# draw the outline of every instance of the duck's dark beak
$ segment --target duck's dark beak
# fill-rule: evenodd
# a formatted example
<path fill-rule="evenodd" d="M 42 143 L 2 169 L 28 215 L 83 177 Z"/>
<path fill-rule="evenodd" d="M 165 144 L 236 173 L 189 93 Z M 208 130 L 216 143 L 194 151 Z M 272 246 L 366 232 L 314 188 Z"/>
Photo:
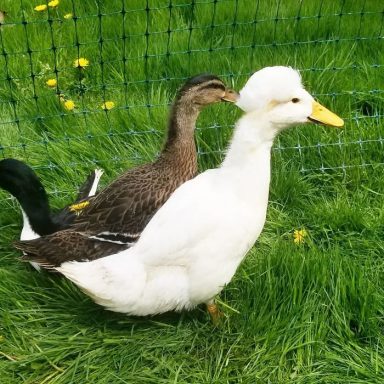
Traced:
<path fill-rule="evenodd" d="M 235 91 L 231 89 L 226 89 L 225 95 L 222 97 L 222 101 L 233 102 L 231 103 L 236 103 L 239 97 L 239 94 Z"/>
<path fill-rule="evenodd" d="M 339 117 L 335 114 L 323 106 L 319 103 L 315 101 L 313 101 L 312 106 L 312 112 L 308 119 L 313 122 L 331 126 L 336 127 L 341 127 L 344 125 L 344 121 Z"/>

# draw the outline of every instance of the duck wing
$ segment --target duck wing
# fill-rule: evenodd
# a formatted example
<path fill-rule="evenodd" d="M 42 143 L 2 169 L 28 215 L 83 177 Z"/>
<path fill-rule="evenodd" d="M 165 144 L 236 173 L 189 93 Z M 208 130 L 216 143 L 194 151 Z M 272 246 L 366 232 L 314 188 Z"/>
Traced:
<path fill-rule="evenodd" d="M 155 162 L 130 170 L 117 179 L 95 197 L 76 219 L 72 227 L 75 231 L 88 232 L 96 236 L 111 240 L 118 235 L 120 241 L 123 236 L 126 242 L 136 242 L 142 231 L 156 212 L 165 202 L 177 187 L 194 175 L 195 171 L 186 174 L 178 173 L 173 169 Z"/>
<path fill-rule="evenodd" d="M 49 269 L 58 266 L 67 261 L 88 261 L 96 259 L 119 252 L 130 247 L 130 245 L 107 241 L 101 241 L 87 233 L 78 232 L 67 230 L 63 230 L 47 236 L 27 241 L 17 241 L 13 243 L 15 247 L 23 252 L 22 260 L 36 263 L 42 267 Z"/>
<path fill-rule="evenodd" d="M 178 189 L 172 196 L 170 206 L 166 203 L 167 209 L 163 206 L 146 228 L 145 232 L 145 240 L 136 244 L 141 255 L 159 255 L 155 262 L 161 263 L 161 256 L 164 252 L 164 257 L 168 257 L 172 260 L 176 253 L 183 252 L 196 241 L 209 232 L 200 225 L 205 213 L 204 207 L 198 208 L 195 202 L 202 201 L 212 187 L 209 183 L 205 188 L 195 188 L 195 182 L 188 188 L 184 188 L 192 182 L 187 182 Z M 45 268 L 57 267 L 68 261 L 92 261 L 109 256 L 131 247 L 134 242 L 128 243 L 114 239 L 106 239 L 113 235 L 104 231 L 99 234 L 88 231 L 77 231 L 71 229 L 58 232 L 35 240 L 14 242 L 15 247 L 25 253 L 23 260 L 35 262 Z M 192 226 L 196 227 L 192 231 L 188 229 Z M 171 237 L 173 241 L 164 241 Z M 147 231 L 148 226 L 152 228 Z"/>
<path fill-rule="evenodd" d="M 130 170 L 117 179 L 105 189 L 92 198 L 88 199 L 89 203 L 79 212 L 70 228 L 34 241 L 15 242 L 15 247 L 26 253 L 25 260 L 39 262 L 43 267 L 58 266 L 67 261 L 74 261 L 95 260 L 129 248 L 137 241 L 143 229 L 178 186 L 195 174 L 194 168 L 185 173 L 180 172 L 175 175 L 175 169 L 156 162 Z"/>

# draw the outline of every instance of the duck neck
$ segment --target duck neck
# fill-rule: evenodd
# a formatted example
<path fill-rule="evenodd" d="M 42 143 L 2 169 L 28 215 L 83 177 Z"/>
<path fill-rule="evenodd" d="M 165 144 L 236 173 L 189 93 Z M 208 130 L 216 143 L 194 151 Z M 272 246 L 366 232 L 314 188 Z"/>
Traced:
<path fill-rule="evenodd" d="M 197 157 L 194 136 L 196 121 L 200 112 L 200 108 L 195 104 L 189 102 L 185 102 L 182 97 L 181 99 L 177 100 L 173 106 L 171 112 L 168 129 L 168 136 L 162 154 L 163 159 L 169 157 L 173 159 L 177 158 L 178 164 L 186 162 L 197 162 Z"/>
<path fill-rule="evenodd" d="M 234 167 L 238 169 L 239 174 L 244 170 L 247 174 L 267 170 L 269 174 L 270 164 L 270 155 L 274 137 L 278 134 L 278 129 L 260 113 L 248 113 L 239 120 L 236 127 L 232 141 L 222 164 L 222 168 Z"/>
<path fill-rule="evenodd" d="M 32 201 L 33 200 L 23 201 L 19 198 L 19 202 L 21 206 L 23 215 L 23 233 L 25 228 L 28 233 L 30 227 L 33 232 L 41 236 L 47 235 L 52 233 L 59 229 L 56 223 L 53 222 L 50 211 L 48 200 Z"/>
<path fill-rule="evenodd" d="M 35 239 L 39 237 L 39 234 L 34 231 L 36 230 L 33 230 L 28 217 L 26 213 L 24 211 L 22 207 L 21 206 L 21 210 L 23 218 L 23 226 L 20 237 L 20 240 L 24 241 L 25 240 L 31 240 Z"/>

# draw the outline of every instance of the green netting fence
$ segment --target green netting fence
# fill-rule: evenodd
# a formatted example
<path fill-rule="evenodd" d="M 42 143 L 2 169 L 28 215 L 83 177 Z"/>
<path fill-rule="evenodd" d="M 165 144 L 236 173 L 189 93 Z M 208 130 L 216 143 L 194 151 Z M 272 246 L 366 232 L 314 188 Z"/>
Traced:
<path fill-rule="evenodd" d="M 47 175 L 48 191 L 57 193 L 72 192 L 77 188 L 70 183 L 65 187 L 49 180 L 50 173 L 68 180 L 80 179 L 88 170 L 96 166 L 117 170 L 154 158 L 161 146 L 167 118 L 167 111 L 177 88 L 190 76 L 203 72 L 210 72 L 218 75 L 229 85 L 239 89 L 254 71 L 267 65 L 289 65 L 300 69 L 305 83 L 314 96 L 345 119 L 347 125 L 343 131 L 331 131 L 310 126 L 285 132 L 274 146 L 274 159 L 304 173 L 346 172 L 356 168 L 374 168 L 383 165 L 384 63 L 384 3 L 376 0 L 278 0 L 272 1 L 250 0 L 109 0 L 52 0 L 9 0 L 3 2 L 0 17 L 0 157 L 14 157 L 24 160 Z M 234 123 L 240 112 L 230 105 L 217 105 L 202 113 L 198 123 L 196 137 L 202 169 L 218 164 L 223 155 Z"/>

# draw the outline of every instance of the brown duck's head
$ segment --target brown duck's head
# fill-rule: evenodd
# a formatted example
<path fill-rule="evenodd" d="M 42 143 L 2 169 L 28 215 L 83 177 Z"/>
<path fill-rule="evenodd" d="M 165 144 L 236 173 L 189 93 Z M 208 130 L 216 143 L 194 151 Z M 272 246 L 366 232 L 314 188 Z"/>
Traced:
<path fill-rule="evenodd" d="M 231 102 L 235 103 L 240 95 L 237 92 L 227 87 L 217 76 L 209 74 L 200 74 L 189 79 L 179 91 L 178 95 L 178 99 L 194 104 L 196 106 L 203 107 L 210 104 L 225 101 Z"/>

